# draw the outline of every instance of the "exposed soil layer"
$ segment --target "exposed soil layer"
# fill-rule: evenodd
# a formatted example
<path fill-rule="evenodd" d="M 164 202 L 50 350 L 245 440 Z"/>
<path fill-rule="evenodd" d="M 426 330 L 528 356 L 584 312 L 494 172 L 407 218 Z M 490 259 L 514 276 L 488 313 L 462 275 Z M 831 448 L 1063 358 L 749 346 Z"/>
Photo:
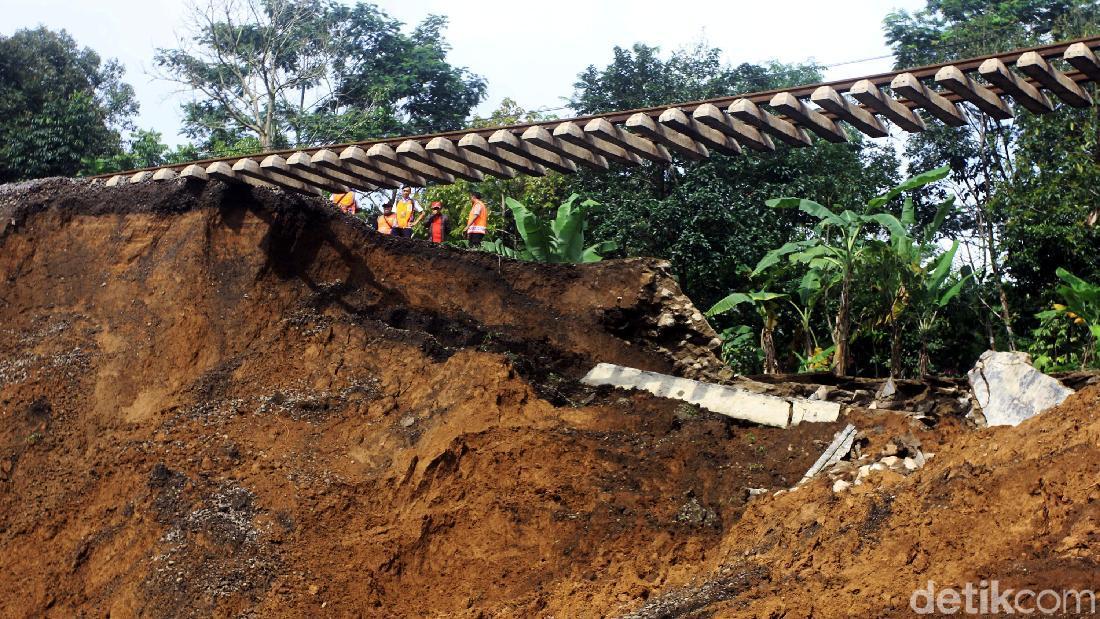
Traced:
<path fill-rule="evenodd" d="M 1094 616 L 1100 609 L 1097 599 L 1084 594 L 1079 607 L 1077 593 L 1100 590 L 1100 386 L 1088 386 L 1061 405 L 1017 426 L 968 431 L 956 427 L 941 434 L 920 434 L 936 458 L 908 478 L 887 471 L 838 494 L 822 478 L 795 491 L 754 500 L 738 523 L 725 534 L 719 555 L 688 584 L 636 606 L 631 617 L 900 617 L 926 615 L 930 604 L 942 600 L 961 614 L 958 598 L 931 598 L 918 592 L 951 588 L 961 593 L 972 584 L 972 609 L 982 610 L 980 591 L 986 590 L 987 608 L 1008 615 L 1007 606 L 992 607 L 993 580 L 999 591 L 1055 591 L 1037 602 L 1046 610 L 1059 606 L 1058 613 L 1038 612 L 1035 598 L 1022 597 L 1016 614 Z M 871 451 L 899 430 L 896 420 L 865 413 L 852 419 L 872 438 Z"/>
<path fill-rule="evenodd" d="M 835 424 L 805 424 L 789 430 L 754 427 L 645 394 L 583 387 L 575 380 L 598 360 L 699 378 L 730 379 L 712 354 L 714 334 L 656 260 L 615 261 L 578 267 L 524 264 L 377 235 L 318 201 L 262 190 L 181 181 L 110 188 L 55 180 L 0 188 L 0 588 L 0 616 L 126 616 L 773 617 L 907 616 L 913 589 L 999 579 L 1003 587 L 1095 588 L 1100 546 L 1100 387 L 1087 387 L 1060 407 L 1014 428 L 976 430 L 937 402 L 957 397 L 958 382 L 899 383 L 896 407 L 926 416 L 856 408 Z M 877 453 L 900 436 L 936 456 L 908 478 L 888 471 L 837 494 L 824 476 L 787 493 L 845 422 L 861 428 L 863 453 Z M 807 395 L 825 379 L 789 378 L 758 390 Z M 832 381 L 831 388 L 861 402 L 879 383 Z"/>
<path fill-rule="evenodd" d="M 377 235 L 319 202 L 264 190 L 182 182 L 109 188 L 58 180 L 0 190 L 0 574 L 0 616 L 48 615 L 175 616 L 304 616 L 318 611 L 363 616 L 601 614 L 660 589 L 673 570 L 709 558 L 746 505 L 749 488 L 787 488 L 811 464 L 838 424 L 806 425 L 792 431 L 756 428 L 646 395 L 584 388 L 574 380 L 599 360 L 691 376 L 720 375 L 722 367 L 710 352 L 714 334 L 656 261 L 611 262 L 583 267 L 521 264 Z"/>

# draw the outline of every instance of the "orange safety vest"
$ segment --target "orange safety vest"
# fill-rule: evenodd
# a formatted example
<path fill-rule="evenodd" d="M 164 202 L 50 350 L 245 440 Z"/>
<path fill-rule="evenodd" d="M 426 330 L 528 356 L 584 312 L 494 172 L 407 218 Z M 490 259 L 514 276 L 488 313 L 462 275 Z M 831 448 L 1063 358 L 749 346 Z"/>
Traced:
<path fill-rule="evenodd" d="M 387 216 L 383 214 L 378 216 L 377 221 L 377 231 L 381 234 L 388 235 L 392 234 L 392 230 L 396 225 L 397 220 L 395 215 L 391 215 Z"/>
<path fill-rule="evenodd" d="M 351 191 L 346 193 L 336 193 L 332 194 L 332 201 L 343 211 L 354 215 L 357 206 L 354 195 Z"/>
<path fill-rule="evenodd" d="M 415 212 L 413 199 L 408 200 L 400 199 L 396 202 L 394 210 L 397 220 L 395 227 L 404 228 L 410 228 Z"/>
<path fill-rule="evenodd" d="M 474 198 L 472 200 L 472 206 L 468 216 L 467 233 L 479 233 L 483 234 L 487 232 L 488 209 L 482 201 Z"/>

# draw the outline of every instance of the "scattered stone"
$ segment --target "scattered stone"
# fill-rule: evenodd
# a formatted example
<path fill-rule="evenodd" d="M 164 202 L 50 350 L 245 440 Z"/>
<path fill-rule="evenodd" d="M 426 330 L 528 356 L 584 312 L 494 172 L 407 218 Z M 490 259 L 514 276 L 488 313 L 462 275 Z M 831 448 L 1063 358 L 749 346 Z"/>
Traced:
<path fill-rule="evenodd" d="M 704 507 L 695 497 L 691 497 L 688 502 L 683 505 L 677 514 L 676 521 L 685 524 L 693 526 L 715 525 L 719 523 L 719 519 L 717 514 L 714 510 Z"/>
<path fill-rule="evenodd" d="M 669 328 L 675 325 L 676 321 L 674 316 L 671 313 L 665 312 L 658 317 L 657 324 L 658 328 Z"/>
<path fill-rule="evenodd" d="M 833 484 L 832 489 L 834 493 L 839 493 L 848 489 L 853 485 L 849 482 L 841 479 L 837 479 Z"/>
<path fill-rule="evenodd" d="M 831 387 L 825 385 L 821 385 L 813 394 L 809 396 L 809 400 L 816 400 L 827 401 L 829 398 Z"/>
<path fill-rule="evenodd" d="M 887 456 L 881 459 L 880 462 L 883 465 L 887 467 L 893 467 L 897 465 L 901 460 L 896 456 L 890 455 L 892 456 Z"/>
<path fill-rule="evenodd" d="M 891 398 L 896 394 L 897 389 L 893 378 L 888 378 L 881 388 L 876 396 L 876 400 L 881 400 Z"/>
<path fill-rule="evenodd" d="M 402 427 L 407 428 L 412 426 L 416 421 L 416 417 L 412 415 L 408 415 L 402 419 L 400 423 Z"/>
<path fill-rule="evenodd" d="M 967 375 L 976 399 L 989 426 L 1006 425 L 1014 426 L 1029 418 L 1061 403 L 1074 392 L 1057 380 L 1035 369 L 1031 364 L 1031 358 L 1027 353 L 985 351 Z"/>

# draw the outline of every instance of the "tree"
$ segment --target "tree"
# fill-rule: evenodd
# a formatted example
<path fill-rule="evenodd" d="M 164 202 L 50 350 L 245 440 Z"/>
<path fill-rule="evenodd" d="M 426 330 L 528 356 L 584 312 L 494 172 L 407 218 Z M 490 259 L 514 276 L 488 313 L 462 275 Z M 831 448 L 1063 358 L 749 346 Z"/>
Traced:
<path fill-rule="evenodd" d="M 876 211 L 905 192 L 913 191 L 945 177 L 949 172 L 949 168 L 941 168 L 914 177 L 869 201 L 863 212 L 844 210 L 838 213 L 813 200 L 788 197 L 767 200 L 767 206 L 780 209 L 796 208 L 817 220 L 808 237 L 800 240 L 791 241 L 765 255 L 753 271 L 752 276 L 756 276 L 778 264 L 784 258 L 795 264 L 803 265 L 811 272 L 817 272 L 816 279 L 828 279 L 838 282 L 840 291 L 832 331 L 835 348 L 833 370 L 839 376 L 847 376 L 852 319 L 852 287 L 857 270 L 882 253 L 883 243 L 869 233 L 874 226 L 882 226 L 898 237 L 898 253 L 908 255 L 913 249 L 903 246 L 907 232 L 903 224 L 890 214 Z M 907 213 L 903 218 L 908 222 L 913 218 L 911 201 Z"/>
<path fill-rule="evenodd" d="M 755 309 L 761 320 L 760 345 L 764 355 L 763 373 L 768 374 L 775 374 L 780 372 L 774 334 L 779 322 L 777 302 L 787 298 L 787 294 L 760 290 L 749 292 L 738 292 L 732 293 L 718 302 L 707 311 L 707 316 L 713 316 L 728 312 L 741 304 L 749 304 Z"/>
<path fill-rule="evenodd" d="M 387 113 L 392 125 L 384 128 L 388 133 L 415 134 L 457 130 L 464 126 L 470 113 L 484 98 L 487 88 L 485 80 L 466 69 L 452 66 L 445 60 L 450 48 L 445 39 L 446 17 L 429 15 L 408 35 L 401 34 L 397 23 L 372 5 L 361 3 L 352 8 L 341 8 L 336 15 L 340 36 L 337 40 L 338 55 L 335 70 L 338 87 L 332 108 L 369 109 L 376 105 Z"/>
<path fill-rule="evenodd" d="M 309 93 L 311 107 L 325 103 L 332 95 L 323 89 L 334 47 L 328 34 L 330 24 L 326 5 L 316 0 L 253 0 L 212 2 L 193 6 L 189 33 L 176 49 L 157 49 L 154 61 L 166 77 L 202 94 L 207 100 L 185 103 L 185 127 L 192 137 L 218 134 L 239 137 L 245 131 L 253 133 L 259 140 L 262 149 L 269 149 L 284 136 L 287 126 L 286 116 L 289 110 L 306 107 L 305 96 Z"/>
<path fill-rule="evenodd" d="M 907 140 L 906 153 L 917 170 L 950 164 L 954 191 L 969 210 L 969 216 L 958 221 L 966 243 L 964 248 L 982 290 L 995 290 L 995 301 L 981 294 L 978 298 L 1001 323 L 1005 342 L 1012 349 L 1016 344 L 1010 275 L 1015 276 L 1009 264 L 1027 265 L 1027 260 L 1015 261 L 1012 255 L 1013 247 L 1025 246 L 1008 237 L 1013 234 L 1011 202 L 1005 199 L 1005 189 L 1017 184 L 1021 175 L 1029 177 L 1035 168 L 1031 160 L 1016 156 L 1020 135 L 1038 120 L 1024 112 L 1016 120 L 996 121 L 963 103 L 968 125 L 958 128 L 936 126 Z M 894 49 L 897 68 L 909 67 L 1061 40 L 1096 32 L 1100 26 L 1100 6 L 1094 0 L 928 0 L 925 9 L 911 13 L 903 11 L 890 14 L 885 21 L 887 39 Z M 1048 140 L 1058 144 L 1073 143 L 1081 135 L 1057 129 L 1059 122 L 1045 120 Z M 1030 288 L 1029 293 L 1047 289 L 1051 278 L 1047 272 L 1043 285 Z M 1077 114 L 1070 110 L 1058 110 L 1052 118 Z M 997 348 L 997 341 L 990 326 L 989 347 Z M 1023 211 L 1033 207 L 1027 203 L 1018 205 Z"/>
<path fill-rule="evenodd" d="M 56 175 L 74 175 L 80 170 L 84 159 L 109 156 L 120 151 L 120 131 L 132 128 L 132 119 L 138 108 L 132 88 L 121 80 L 124 68 L 115 60 L 104 61 L 90 48 L 81 49 L 65 31 L 55 32 L 42 27 L 31 30 L 21 30 L 9 37 L 0 36 L 0 182 Z"/>
<path fill-rule="evenodd" d="M 891 352 L 890 357 L 890 376 L 898 379 L 902 372 L 902 331 L 909 314 L 916 313 L 921 343 L 918 372 L 923 376 L 929 369 L 929 360 L 927 336 L 935 323 L 938 311 L 957 295 L 964 281 L 960 280 L 958 287 L 947 290 L 943 288 L 958 248 L 958 241 L 953 242 L 950 251 L 941 252 L 936 241 L 941 228 L 953 210 L 954 197 L 950 197 L 939 204 L 931 221 L 926 224 L 917 222 L 915 201 L 912 196 L 905 196 L 899 218 L 888 212 L 878 216 L 877 220 L 890 234 L 890 243 L 881 246 L 881 252 L 876 260 L 878 268 L 875 272 L 875 287 L 885 293 L 884 321 L 890 329 Z M 904 191 L 913 192 L 928 184 L 942 179 L 948 175 L 950 169 L 945 167 L 919 176 L 902 185 Z M 884 204 L 885 201 L 875 200 L 872 205 Z"/>
<path fill-rule="evenodd" d="M 255 136 L 262 150 L 291 144 L 302 145 L 363 139 L 397 133 L 438 131 L 457 128 L 485 94 L 484 80 L 446 62 L 447 45 L 441 33 L 447 21 L 431 15 L 410 34 L 403 33 L 399 23 L 373 5 L 360 3 L 350 7 L 325 0 L 213 0 L 194 9 L 189 32 L 174 49 L 159 49 L 154 59 L 163 76 L 203 95 L 203 99 L 184 104 L 186 133 L 209 146 L 234 143 L 247 136 Z"/>
<path fill-rule="evenodd" d="M 1100 107 L 1080 110 L 1065 110 L 1056 114 L 1021 119 L 1015 154 L 1018 161 L 1015 173 L 1008 183 L 1002 185 L 993 200 L 993 208 L 999 212 L 1004 222 L 1002 247 L 1005 253 L 1004 269 L 1011 278 L 1015 302 L 1023 308 L 1040 308 L 1053 300 L 1052 290 L 1057 280 L 1052 275 L 1050 265 L 1058 265 L 1091 281 L 1100 281 L 1100 262 L 1094 258 L 1100 245 L 1100 227 L 1096 224 L 1100 211 Z"/>

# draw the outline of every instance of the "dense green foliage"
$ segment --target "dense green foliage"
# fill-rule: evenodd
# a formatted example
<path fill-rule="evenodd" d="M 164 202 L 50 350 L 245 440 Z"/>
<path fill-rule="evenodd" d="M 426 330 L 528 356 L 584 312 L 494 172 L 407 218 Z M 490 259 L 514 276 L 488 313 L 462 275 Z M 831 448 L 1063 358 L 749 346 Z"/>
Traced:
<path fill-rule="evenodd" d="M 513 216 L 517 230 L 522 240 L 522 246 L 515 250 L 503 244 L 500 239 L 493 241 L 483 241 L 482 249 L 512 258 L 531 261 L 557 263 L 588 263 L 602 260 L 602 254 L 617 249 L 613 242 L 606 241 L 589 246 L 585 246 L 585 233 L 587 226 L 587 213 L 596 203 L 588 199 L 577 204 L 578 194 L 573 194 L 557 208 L 555 217 L 551 220 L 542 219 L 520 202 L 510 197 L 505 200 Z"/>
<path fill-rule="evenodd" d="M 430 132 L 461 128 L 472 109 L 485 97 L 485 80 L 445 61 L 448 49 L 443 33 L 447 19 L 431 15 L 407 34 L 399 22 L 374 5 L 362 2 L 349 6 L 325 0 L 249 0 L 236 7 L 214 3 L 193 7 L 193 27 L 180 48 L 158 50 L 154 61 L 164 75 L 196 91 L 200 97 L 185 104 L 184 132 L 209 152 L 221 152 L 249 136 L 257 138 L 261 150 L 279 146 L 330 143 L 406 133 Z"/>
<path fill-rule="evenodd" d="M 1032 318 L 1038 309 L 1051 301 L 1055 280 L 1052 266 L 1066 265 L 1089 277 L 1100 275 L 1100 268 L 1090 256 L 1097 244 L 1097 232 L 1087 219 L 1097 206 L 1094 188 L 1100 180 L 1100 150 L 1096 148 L 1097 120 L 1095 109 L 1077 110 L 1060 105 L 1054 114 L 1036 116 L 1023 111 L 1012 121 L 996 121 L 963 105 L 969 124 L 960 128 L 938 127 L 909 138 L 904 151 L 912 167 L 921 170 L 948 164 L 952 170 L 950 191 L 960 198 L 960 215 L 947 222 L 946 228 L 964 242 L 960 256 L 976 279 L 971 293 L 982 328 L 970 333 L 971 342 L 956 342 L 960 350 L 972 350 L 978 342 L 1003 347 L 1034 347 L 1037 342 L 1025 336 L 1037 325 Z M 913 13 L 900 12 L 889 15 L 884 24 L 899 67 L 913 66 L 1100 33 L 1100 4 L 1092 0 L 929 0 L 924 9 Z"/>
<path fill-rule="evenodd" d="M 133 88 L 121 81 L 123 69 L 115 60 L 102 61 L 95 51 L 80 47 L 65 31 L 54 32 L 41 27 L 33 30 L 21 30 L 9 37 L 0 36 L 0 182 L 57 175 L 75 175 L 87 159 L 110 156 L 120 152 L 119 132 L 132 127 L 131 120 L 137 111 Z"/>
<path fill-rule="evenodd" d="M 811 348 L 813 307 L 835 290 L 835 314 L 830 323 L 833 342 L 832 368 L 839 375 L 847 375 L 854 313 L 861 308 L 871 308 L 864 315 L 890 327 L 892 349 L 891 374 L 900 375 L 900 355 L 901 331 L 911 322 L 915 322 L 923 342 L 934 324 L 937 312 L 959 294 L 965 279 L 947 286 L 957 243 L 944 253 L 935 248 L 933 236 L 948 213 L 950 201 L 943 203 L 929 226 L 917 228 L 913 199 L 905 197 L 900 217 L 881 210 L 904 193 L 918 190 L 945 177 L 950 171 L 945 167 L 913 177 L 869 201 L 863 209 L 835 211 L 815 201 L 803 198 L 777 198 L 766 201 L 770 208 L 796 208 L 817 221 L 804 238 L 788 242 L 766 254 L 750 274 L 755 278 L 782 267 L 784 262 L 795 266 L 797 280 L 786 284 L 795 288 L 802 305 L 793 303 L 806 343 L 802 359 L 813 358 L 818 347 Z M 778 322 L 773 310 L 764 305 L 765 373 L 779 371 L 774 348 L 769 350 L 771 334 Z M 711 314 L 727 311 L 743 300 L 768 302 L 788 294 L 757 293 L 757 299 L 744 298 L 735 293 L 711 308 Z M 886 293 L 853 300 L 853 289 L 857 281 L 867 282 L 870 290 Z M 922 356 L 921 370 L 927 370 L 927 362 Z M 886 230 L 889 239 L 883 239 L 880 230 Z"/>

